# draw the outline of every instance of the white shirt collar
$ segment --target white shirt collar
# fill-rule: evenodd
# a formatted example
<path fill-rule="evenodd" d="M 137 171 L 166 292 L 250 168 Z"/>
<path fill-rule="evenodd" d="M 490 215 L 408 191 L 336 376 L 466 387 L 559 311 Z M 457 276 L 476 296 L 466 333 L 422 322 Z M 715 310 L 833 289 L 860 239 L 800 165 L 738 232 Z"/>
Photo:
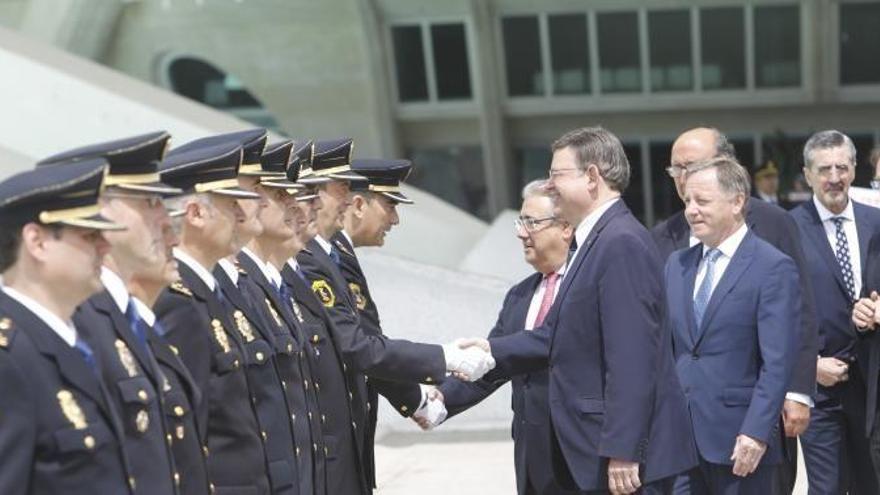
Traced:
<path fill-rule="evenodd" d="M 172 249 L 174 255 L 177 260 L 184 263 L 195 272 L 204 283 L 208 286 L 209 290 L 214 291 L 217 285 L 215 278 L 208 269 L 207 269 L 192 257 L 180 249 L 176 247 Z"/>
<path fill-rule="evenodd" d="M 113 300 L 122 313 L 126 312 L 129 303 L 130 295 L 122 279 L 114 272 L 105 266 L 102 266 L 101 273 L 101 281 Z"/>
<path fill-rule="evenodd" d="M 295 257 L 292 257 L 287 260 L 287 265 L 289 265 L 295 272 L 298 268 L 298 263 Z"/>
<path fill-rule="evenodd" d="M 5 286 L 1 289 L 9 296 L 24 306 L 41 320 L 48 326 L 63 340 L 71 347 L 75 345 L 77 338 L 77 332 L 72 322 L 65 322 L 59 317 L 50 311 L 40 303 L 28 296 L 8 286 Z"/>
<path fill-rule="evenodd" d="M 240 251 L 253 260 L 253 262 L 257 265 L 261 272 L 267 279 L 278 287 L 280 287 L 273 275 L 278 273 L 274 266 L 269 268 L 270 264 L 262 260 L 254 253 L 249 249 L 245 247 Z M 280 281 L 280 274 L 278 278 Z"/>
<path fill-rule="evenodd" d="M 282 276 L 278 270 L 270 261 L 265 264 L 265 270 L 268 278 L 277 288 L 281 287 L 282 280 Z"/>
<path fill-rule="evenodd" d="M 719 244 L 717 248 L 721 253 L 729 259 L 731 259 L 748 232 L 747 226 L 743 223 L 735 232 Z M 709 248 L 703 243 L 703 255 L 705 255 Z"/>
<path fill-rule="evenodd" d="M 329 255 L 332 249 L 332 247 L 330 243 L 326 240 L 319 234 L 314 237 L 314 238 L 321 248 Z"/>
<path fill-rule="evenodd" d="M 841 217 L 854 222 L 854 215 L 852 201 L 848 199 L 847 205 L 842 213 L 838 215 L 827 209 L 814 195 L 813 198 L 813 202 L 816 208 L 820 218 L 823 223 L 835 217 Z"/>
<path fill-rule="evenodd" d="M 225 258 L 224 258 L 220 260 L 219 259 L 218 264 L 221 268 L 227 275 L 235 286 L 238 287 L 239 273 L 237 268 L 232 262 Z"/>
<path fill-rule="evenodd" d="M 575 233 L 575 237 L 577 241 L 577 250 L 579 251 L 586 239 L 605 212 L 621 198 L 615 197 L 600 206 L 584 218 L 578 226 Z"/>
<path fill-rule="evenodd" d="M 136 297 L 132 296 L 131 299 L 141 319 L 145 321 L 150 327 L 154 327 L 156 319 L 154 312 L 144 302 L 140 300 Z"/>
<path fill-rule="evenodd" d="M 352 239 L 348 233 L 343 229 L 341 232 L 343 236 L 344 236 L 348 243 L 353 249 L 354 247 L 353 241 Z"/>

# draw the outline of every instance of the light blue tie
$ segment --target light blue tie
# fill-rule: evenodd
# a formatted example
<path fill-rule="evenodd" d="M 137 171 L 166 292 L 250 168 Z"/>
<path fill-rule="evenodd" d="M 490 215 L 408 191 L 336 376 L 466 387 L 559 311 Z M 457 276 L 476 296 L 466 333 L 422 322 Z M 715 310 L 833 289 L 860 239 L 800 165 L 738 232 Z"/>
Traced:
<path fill-rule="evenodd" d="M 699 329 L 707 306 L 711 296 L 714 277 L 715 263 L 722 254 L 718 249 L 713 248 L 708 250 L 704 256 L 705 268 L 705 274 L 698 289 L 694 298 L 694 312 L 696 323 L 696 328 Z"/>

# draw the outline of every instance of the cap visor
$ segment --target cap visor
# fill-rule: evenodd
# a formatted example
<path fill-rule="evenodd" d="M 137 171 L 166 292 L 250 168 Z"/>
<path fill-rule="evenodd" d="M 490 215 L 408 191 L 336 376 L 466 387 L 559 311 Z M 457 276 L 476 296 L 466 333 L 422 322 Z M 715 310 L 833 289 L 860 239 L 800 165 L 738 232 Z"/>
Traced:
<path fill-rule="evenodd" d="M 281 189 L 291 189 L 300 190 L 305 188 L 305 185 L 284 180 L 285 181 L 271 181 L 261 182 L 261 185 L 268 188 Z"/>
<path fill-rule="evenodd" d="M 325 184 L 333 181 L 333 179 L 329 177 L 325 176 L 321 176 L 309 175 L 311 176 L 302 177 L 302 176 L 298 178 L 297 183 L 301 184 L 310 185 L 314 185 Z"/>
<path fill-rule="evenodd" d="M 240 199 L 259 199 L 260 195 L 256 193 L 239 188 L 222 188 L 209 191 L 208 192 L 215 194 L 232 197 Z"/>
<path fill-rule="evenodd" d="M 361 181 L 367 181 L 367 178 L 361 175 L 354 172 L 341 172 L 337 173 L 333 173 L 327 175 L 329 177 L 336 180 Z"/>
<path fill-rule="evenodd" d="M 382 192 L 383 195 L 395 202 L 403 204 L 412 204 L 415 202 L 400 192 Z"/>
<path fill-rule="evenodd" d="M 93 230 L 110 231 L 119 231 L 128 229 L 125 225 L 115 223 L 98 214 L 89 217 L 78 219 L 63 220 L 58 223 L 63 225 Z"/>
<path fill-rule="evenodd" d="M 174 196 L 183 194 L 183 190 L 175 187 L 169 186 L 160 182 L 154 182 L 156 183 L 140 184 L 117 184 L 112 187 L 131 192 L 149 194 L 157 194 L 163 196 Z"/>
<path fill-rule="evenodd" d="M 295 194 L 295 198 L 294 199 L 298 202 L 305 202 L 310 201 L 318 197 L 318 196 L 319 195 L 310 193 L 311 194 Z"/>
<path fill-rule="evenodd" d="M 176 218 L 185 215 L 186 211 L 187 210 L 181 209 L 178 209 L 174 210 L 168 211 L 168 214 L 170 218 Z"/>
<path fill-rule="evenodd" d="M 286 175 L 282 172 L 275 172 L 259 170 L 260 171 L 239 171 L 238 176 L 258 177 L 277 177 L 282 178 Z"/>

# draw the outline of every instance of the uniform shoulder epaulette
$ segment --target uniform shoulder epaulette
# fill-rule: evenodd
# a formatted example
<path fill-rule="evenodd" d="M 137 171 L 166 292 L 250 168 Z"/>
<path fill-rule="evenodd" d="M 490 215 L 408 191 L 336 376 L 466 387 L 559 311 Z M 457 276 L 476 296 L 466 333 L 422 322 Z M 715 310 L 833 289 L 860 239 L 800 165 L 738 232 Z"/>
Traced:
<path fill-rule="evenodd" d="M 172 283 L 169 287 L 172 291 L 182 294 L 188 297 L 192 297 L 193 295 L 192 291 L 188 288 L 180 281 L 177 281 Z"/>
<path fill-rule="evenodd" d="M 8 317 L 0 317 L 0 349 L 7 348 L 10 344 L 13 334 L 15 330 L 12 320 Z"/>

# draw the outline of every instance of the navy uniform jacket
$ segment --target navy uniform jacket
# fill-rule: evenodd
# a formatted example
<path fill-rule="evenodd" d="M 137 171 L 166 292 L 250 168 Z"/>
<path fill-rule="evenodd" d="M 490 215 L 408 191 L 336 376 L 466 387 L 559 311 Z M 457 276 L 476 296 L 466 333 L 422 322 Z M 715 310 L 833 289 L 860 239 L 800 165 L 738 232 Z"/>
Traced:
<path fill-rule="evenodd" d="M 98 375 L 86 362 L 78 350 L 70 346 L 36 315 L 4 293 L 0 293 L 0 421 L 0 493 L 12 495 L 25 494 L 60 494 L 129 493 L 128 477 L 122 444 L 124 435 Z"/>
<path fill-rule="evenodd" d="M 666 294 L 678 373 L 688 403 L 698 450 L 702 458 L 713 464 L 733 465 L 731 458 L 737 435 L 744 434 L 766 443 L 768 447 L 760 465 L 777 464 L 784 460 L 783 432 L 780 428 L 782 407 L 795 362 L 797 330 L 800 326 L 800 298 L 797 268 L 791 259 L 749 231 L 733 256 L 711 295 L 700 327 L 696 328 L 693 299 L 695 281 L 703 251 L 703 244 L 673 253 L 666 265 Z"/>
<path fill-rule="evenodd" d="M 202 395 L 188 370 L 178 356 L 176 348 L 167 343 L 164 337 L 156 332 L 156 326 L 149 336 L 149 343 L 159 367 L 162 381 L 161 387 L 166 427 L 169 436 L 174 463 L 180 478 L 179 491 L 182 495 L 208 495 L 211 491 L 207 471 L 206 457 L 209 453 L 205 441 L 200 435 L 201 430 L 196 423 L 195 410 L 202 400 Z"/>
<path fill-rule="evenodd" d="M 187 367 L 203 395 L 203 400 L 196 408 L 196 422 L 202 430 L 199 435 L 207 441 L 209 479 L 219 493 L 269 493 L 265 456 L 257 420 L 251 404 L 244 367 L 244 359 L 233 324 L 228 319 L 225 309 L 209 288 L 189 266 L 182 262 L 178 264 L 181 279 L 161 294 L 154 307 L 156 315 L 166 331 L 165 339 L 179 351 L 179 356 Z"/>
<path fill-rule="evenodd" d="M 551 464 L 550 427 L 550 415 L 548 399 L 548 387 L 549 375 L 546 370 L 514 376 L 512 380 L 512 408 L 514 415 L 512 426 L 512 434 L 514 441 L 514 455 L 518 494 L 523 495 L 527 493 L 527 481 L 540 493 L 550 495 L 561 495 L 569 492 L 556 485 Z M 542 274 L 536 272 L 509 289 L 495 325 L 489 334 L 489 339 L 512 334 L 524 329 L 531 301 L 543 278 Z M 503 381 L 490 382 L 486 380 L 467 382 L 449 378 L 440 387 L 450 417 L 460 413 L 479 403 L 502 385 Z"/>
<path fill-rule="evenodd" d="M 245 273 L 240 284 L 241 289 L 261 317 L 272 336 L 277 353 L 277 364 L 280 376 L 284 384 L 292 427 L 300 485 L 300 492 L 304 494 L 324 493 L 324 459 L 327 448 L 321 435 L 320 426 L 321 410 L 317 395 L 321 383 L 315 381 L 304 353 L 304 338 L 289 306 L 283 303 L 279 293 L 252 259 L 244 253 L 238 253 L 238 267 Z"/>
<path fill-rule="evenodd" d="M 864 366 L 866 387 L 866 436 L 871 436 L 875 427 L 875 418 L 878 406 L 878 381 L 880 381 L 880 340 L 877 336 L 877 329 L 860 334 L 861 339 L 860 346 L 864 349 L 860 352 L 868 355 L 867 362 Z M 862 251 L 862 259 L 867 258 L 866 267 L 863 273 L 864 282 L 861 297 L 869 297 L 872 291 L 880 292 L 880 236 L 875 236 L 870 240 L 867 252 Z"/>
<path fill-rule="evenodd" d="M 324 306 L 333 322 L 334 338 L 347 366 L 351 381 L 356 387 L 359 400 L 354 403 L 355 424 L 361 429 L 360 440 L 367 479 L 370 486 L 375 486 L 375 478 L 373 452 L 374 412 L 378 407 L 372 387 L 376 383 L 376 391 L 383 393 L 402 414 L 409 415 L 418 407 L 421 397 L 411 392 L 400 397 L 399 389 L 382 380 L 406 382 L 440 383 L 445 377 L 445 358 L 441 346 L 410 342 L 399 339 L 390 339 L 361 324 L 360 313 L 347 281 L 339 268 L 316 241 L 312 239 L 296 258 L 309 281 L 312 289 Z"/>
<path fill-rule="evenodd" d="M 217 265 L 213 272 L 228 305 L 229 318 L 238 334 L 245 357 L 248 389 L 262 435 L 271 489 L 273 494 L 299 494 L 300 481 L 294 447 L 291 417 L 276 361 L 273 336 L 264 321 L 223 269 Z M 243 283 L 244 274 L 239 274 L 239 284 Z"/>
<path fill-rule="evenodd" d="M 789 392 L 801 393 L 812 397 L 816 396 L 816 357 L 818 350 L 818 333 L 812 286 L 808 271 L 808 267 L 797 226 L 785 211 L 776 206 L 760 200 L 750 199 L 747 203 L 746 217 L 745 222 L 750 231 L 792 259 L 798 268 L 802 298 L 801 319 L 801 332 L 798 338 L 798 356 Z M 664 261 L 675 251 L 689 247 L 690 228 L 682 210 L 651 229 L 651 233 L 659 249 L 661 256 Z"/>
<path fill-rule="evenodd" d="M 516 375 L 549 367 L 549 395 L 553 452 L 552 462 L 556 478 L 566 489 L 574 485 L 581 490 L 606 490 L 608 485 L 607 466 L 609 457 L 641 463 L 643 484 L 661 480 L 693 468 L 697 461 L 685 399 L 675 372 L 671 337 L 665 325 L 665 302 L 660 258 L 648 232 L 632 215 L 622 200 L 617 200 L 599 219 L 571 262 L 559 289 L 556 300 L 541 327 L 490 340 L 497 367 L 486 376 L 490 380 Z"/>
<path fill-rule="evenodd" d="M 365 494 L 369 492 L 362 462 L 362 452 L 358 442 L 358 432 L 352 425 L 355 416 L 353 410 L 357 389 L 352 383 L 333 335 L 332 322 L 321 304 L 304 279 L 300 278 L 288 264 L 281 272 L 285 284 L 290 286 L 295 305 L 294 312 L 300 320 L 307 342 L 306 355 L 310 362 L 314 379 L 321 382 L 321 394 L 319 399 L 322 413 L 321 420 L 322 435 L 329 452 L 326 459 L 327 494 Z"/>
<path fill-rule="evenodd" d="M 130 474 L 136 481 L 135 493 L 147 495 L 174 494 L 177 487 L 174 478 L 176 471 L 166 437 L 162 399 L 157 391 L 161 385 L 156 361 L 148 350 L 146 342 L 141 342 L 134 334 L 125 315 L 115 303 L 109 291 L 105 289 L 87 300 L 77 308 L 73 320 L 76 327 L 82 329 L 81 335 L 88 341 L 92 349 L 99 357 L 103 378 L 115 409 L 122 422 L 125 434 L 124 447 L 130 463 Z"/>

